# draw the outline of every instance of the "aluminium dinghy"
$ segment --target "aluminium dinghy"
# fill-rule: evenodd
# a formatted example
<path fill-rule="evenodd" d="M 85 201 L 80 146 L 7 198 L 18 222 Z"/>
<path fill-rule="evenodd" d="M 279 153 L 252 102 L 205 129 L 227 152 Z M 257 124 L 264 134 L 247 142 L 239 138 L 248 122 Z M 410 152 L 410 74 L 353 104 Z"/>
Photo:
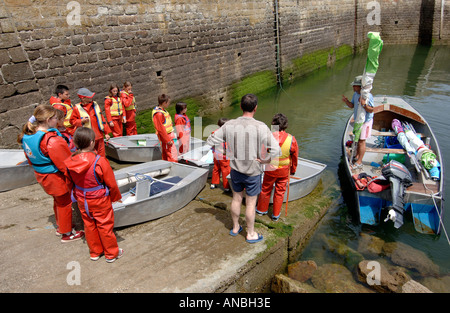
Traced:
<path fill-rule="evenodd" d="M 0 149 L 0 192 L 11 190 L 33 184 L 37 182 L 36 180 L 34 171 L 32 167 L 28 162 L 22 149 Z"/>
<path fill-rule="evenodd" d="M 155 160 L 162 160 L 162 153 L 160 144 L 156 134 L 152 133 L 153 134 L 141 134 L 129 136 L 114 137 L 105 142 L 105 147 L 106 155 L 111 158 L 118 161 L 123 162 L 137 163 L 148 162 Z M 206 142 L 191 136 L 191 148 L 202 146 Z M 176 142 L 177 148 L 178 146 L 178 142 Z"/>
<path fill-rule="evenodd" d="M 182 208 L 192 201 L 205 186 L 209 170 L 201 168 L 162 160 L 157 160 L 132 166 L 115 171 L 115 177 L 122 195 L 122 199 L 120 201 L 113 203 L 115 219 L 115 227 L 121 227 L 149 221 L 171 214 Z"/>

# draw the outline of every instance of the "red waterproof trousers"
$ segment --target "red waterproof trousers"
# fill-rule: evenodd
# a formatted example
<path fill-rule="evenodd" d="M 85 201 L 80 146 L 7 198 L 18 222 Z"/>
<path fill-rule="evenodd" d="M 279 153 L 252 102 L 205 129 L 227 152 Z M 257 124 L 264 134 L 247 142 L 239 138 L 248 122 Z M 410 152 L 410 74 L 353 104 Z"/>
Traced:
<path fill-rule="evenodd" d="M 85 209 L 83 201 L 78 201 L 78 205 L 81 213 L 84 224 L 85 237 L 89 248 L 91 257 L 97 257 L 104 253 L 106 259 L 111 259 L 118 256 L 119 250 L 116 237 L 113 231 L 114 225 L 114 214 L 111 202 L 108 196 L 104 198 L 96 199 L 87 199 L 89 213 L 92 218 L 89 217 Z"/>
<path fill-rule="evenodd" d="M 230 187 L 228 180 L 226 178 L 230 173 L 231 169 L 230 164 L 230 160 L 218 160 L 214 157 L 214 166 L 212 174 L 212 178 L 211 183 L 216 185 L 220 184 L 220 175 L 222 175 L 222 180 L 224 189 L 229 189 Z"/>
<path fill-rule="evenodd" d="M 272 171 L 268 171 L 264 173 L 264 177 L 262 186 L 262 190 L 259 196 L 257 208 L 256 210 L 260 213 L 267 213 L 271 195 L 274 184 L 275 186 L 274 190 L 273 203 L 273 210 L 272 217 L 279 217 L 281 212 L 281 208 L 289 179 L 289 168 L 287 167 Z"/>

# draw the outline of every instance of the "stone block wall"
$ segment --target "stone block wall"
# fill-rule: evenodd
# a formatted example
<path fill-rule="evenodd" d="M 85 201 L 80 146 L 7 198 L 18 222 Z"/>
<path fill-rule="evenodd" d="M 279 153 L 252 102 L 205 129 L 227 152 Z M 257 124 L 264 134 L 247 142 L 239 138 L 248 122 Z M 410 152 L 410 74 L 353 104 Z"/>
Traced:
<path fill-rule="evenodd" d="M 368 30 L 381 31 L 386 43 L 417 43 L 420 33 L 432 34 L 434 43 L 449 43 L 448 27 L 440 31 L 440 0 L 378 0 L 381 10 L 381 25 L 367 25 L 368 0 L 231 0 L 227 1 L 209 0 L 64 0 L 58 1 L 36 0 L 0 0 L 0 147 L 16 147 L 15 138 L 37 104 L 48 102 L 57 84 L 65 84 L 70 88 L 72 102 L 77 103 L 76 91 L 83 86 L 97 93 L 95 100 L 102 104 L 111 83 L 121 85 L 126 81 L 132 81 L 139 111 L 155 106 L 158 94 L 167 93 L 174 100 L 189 97 L 199 97 L 207 110 L 229 105 L 235 98 L 232 93 L 233 84 L 258 73 L 271 73 L 258 76 L 272 83 L 277 74 L 277 43 L 279 43 L 279 67 L 285 79 L 299 76 L 351 53 L 365 44 Z M 446 3 L 444 10 L 444 21 L 448 21 L 449 7 Z M 431 20 L 432 27 L 419 26 Z M 278 25 L 275 16 L 275 8 L 278 8 Z"/>

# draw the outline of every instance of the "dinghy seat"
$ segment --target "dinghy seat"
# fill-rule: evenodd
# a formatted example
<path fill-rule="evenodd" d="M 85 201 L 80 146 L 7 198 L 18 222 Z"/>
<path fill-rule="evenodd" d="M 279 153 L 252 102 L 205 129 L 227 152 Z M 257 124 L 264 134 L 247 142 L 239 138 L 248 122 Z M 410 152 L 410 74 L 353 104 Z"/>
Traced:
<path fill-rule="evenodd" d="M 174 176 L 163 180 L 155 181 L 151 184 L 150 193 L 150 197 L 152 196 L 168 190 L 174 186 L 174 184 L 176 184 L 182 180 L 182 178 L 178 176 Z"/>

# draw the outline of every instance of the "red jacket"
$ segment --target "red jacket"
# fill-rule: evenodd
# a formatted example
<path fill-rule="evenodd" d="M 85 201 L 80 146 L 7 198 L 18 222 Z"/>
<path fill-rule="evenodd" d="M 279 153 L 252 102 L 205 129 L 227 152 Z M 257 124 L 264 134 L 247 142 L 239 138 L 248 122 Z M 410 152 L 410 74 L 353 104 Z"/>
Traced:
<path fill-rule="evenodd" d="M 40 144 L 40 148 L 42 153 L 50 158 L 55 166 L 59 169 L 59 172 L 50 174 L 43 174 L 35 172 L 35 174 L 37 181 L 43 188 L 46 193 L 53 196 L 62 196 L 70 191 L 66 184 L 66 180 L 64 175 L 66 171 L 66 167 L 64 163 L 64 160 L 71 155 L 69 148 L 66 142 L 62 137 L 57 136 L 52 132 L 45 134 Z"/>
<path fill-rule="evenodd" d="M 96 136 L 96 140 L 101 139 L 102 139 L 104 134 L 108 134 L 112 132 L 108 125 L 105 121 L 103 115 L 101 116 L 102 120 L 101 123 L 104 123 L 104 133 L 99 129 L 97 121 L 97 117 L 96 117 L 94 108 L 91 106 L 93 106 L 93 102 L 90 103 L 83 107 L 88 113 L 90 117 L 91 122 L 91 126 L 94 131 Z M 73 108 L 73 112 L 70 118 L 70 122 L 75 128 L 82 127 L 83 125 L 81 121 L 81 117 L 78 109 L 75 105 Z"/>
<path fill-rule="evenodd" d="M 115 202 L 121 199 L 121 194 L 115 179 L 114 173 L 106 158 L 102 157 L 97 158 L 97 155 L 93 152 L 85 152 L 67 158 L 64 162 L 68 170 L 67 176 L 70 189 L 74 189 L 75 185 L 85 188 L 92 188 L 101 185 L 108 187 L 109 191 L 109 197 L 111 202 Z M 92 206 L 98 205 L 97 209 L 102 209 L 102 205 L 107 197 L 103 189 L 99 191 L 88 192 L 86 197 L 89 201 L 90 211 Z M 75 187 L 74 194 L 75 198 L 79 201 L 84 201 L 84 192 Z M 94 174 L 94 164 L 97 160 L 95 167 L 95 177 Z"/>

